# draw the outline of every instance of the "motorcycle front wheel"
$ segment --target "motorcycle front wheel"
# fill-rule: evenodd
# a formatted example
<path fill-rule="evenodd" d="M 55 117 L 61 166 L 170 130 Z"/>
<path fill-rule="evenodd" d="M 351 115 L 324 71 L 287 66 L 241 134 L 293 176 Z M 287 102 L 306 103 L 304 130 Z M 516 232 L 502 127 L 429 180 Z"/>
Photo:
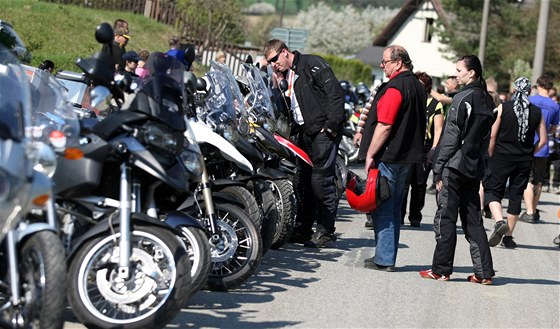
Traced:
<path fill-rule="evenodd" d="M 214 242 L 211 246 L 213 266 L 207 282 L 209 290 L 223 291 L 237 287 L 247 280 L 256 270 L 262 258 L 263 253 L 262 242 L 260 232 L 254 222 L 239 207 L 228 204 L 217 204 L 215 208 L 219 233 L 219 241 Z"/>
<path fill-rule="evenodd" d="M 55 329 L 62 328 L 64 321 L 64 312 L 66 300 L 66 268 L 65 253 L 60 239 L 53 231 L 39 231 L 28 238 L 18 247 L 19 269 L 19 276 L 22 298 L 22 302 L 17 307 L 9 306 L 2 310 L 0 323 L 10 323 L 12 327 L 17 323 L 16 327 L 27 328 Z M 0 284 L 0 306 L 9 305 L 9 278 L 1 278 L 1 282 L 7 285 Z"/>
<path fill-rule="evenodd" d="M 194 294 L 204 287 L 209 274 L 212 269 L 212 262 L 210 248 L 209 239 L 204 230 L 199 228 L 183 226 L 185 227 L 181 227 L 181 237 L 185 242 L 187 249 L 187 253 L 189 257 L 191 265 L 192 290 L 190 295 Z"/>
<path fill-rule="evenodd" d="M 137 226 L 131 233 L 131 253 L 128 279 L 119 277 L 119 233 L 93 238 L 80 247 L 71 261 L 68 273 L 69 284 L 68 299 L 75 315 L 87 327 L 111 328 L 115 327 L 138 328 L 161 328 L 171 321 L 190 296 L 191 287 L 190 262 L 182 242 L 170 231 L 160 227 L 148 226 Z"/>

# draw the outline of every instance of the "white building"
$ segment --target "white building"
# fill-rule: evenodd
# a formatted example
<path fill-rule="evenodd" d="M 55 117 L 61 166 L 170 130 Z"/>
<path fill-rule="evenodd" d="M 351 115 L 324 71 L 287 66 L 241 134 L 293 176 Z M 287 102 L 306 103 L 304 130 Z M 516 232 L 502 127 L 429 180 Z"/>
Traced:
<path fill-rule="evenodd" d="M 374 86 L 386 79 L 380 66 L 384 47 L 391 45 L 401 45 L 409 52 L 415 71 L 424 71 L 433 77 L 435 81 L 455 74 L 455 59 L 446 59 L 444 55 L 450 55 L 442 50 L 446 47 L 440 41 L 439 37 L 433 32 L 433 28 L 443 28 L 443 26 L 437 26 L 437 19 L 444 16 L 443 8 L 438 0 L 408 0 L 397 14 L 388 24 L 383 31 L 378 34 L 374 40 L 372 45 L 356 55 L 357 58 L 373 66 Z"/>

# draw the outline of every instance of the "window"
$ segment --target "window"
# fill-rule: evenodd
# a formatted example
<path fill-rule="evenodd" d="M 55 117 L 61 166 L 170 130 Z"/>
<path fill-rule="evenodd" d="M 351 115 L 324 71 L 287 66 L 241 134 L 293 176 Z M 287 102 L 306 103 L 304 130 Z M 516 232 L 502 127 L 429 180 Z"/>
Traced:
<path fill-rule="evenodd" d="M 431 42 L 433 31 L 434 18 L 426 18 L 426 22 L 424 36 L 424 42 Z"/>

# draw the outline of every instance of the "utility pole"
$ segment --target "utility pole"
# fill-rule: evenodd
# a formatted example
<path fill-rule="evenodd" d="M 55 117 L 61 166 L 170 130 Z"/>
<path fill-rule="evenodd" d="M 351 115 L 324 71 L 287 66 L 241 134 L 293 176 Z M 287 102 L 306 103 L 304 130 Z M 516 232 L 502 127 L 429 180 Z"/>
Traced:
<path fill-rule="evenodd" d="M 480 60 L 482 66 L 484 67 L 485 48 L 487 35 L 488 18 L 489 14 L 489 4 L 490 0 L 484 0 L 484 2 L 482 20 L 480 36 L 479 45 L 479 50 L 478 57 Z"/>
<path fill-rule="evenodd" d="M 549 12 L 550 8 L 550 0 L 541 0 L 539 16 L 538 28 L 537 33 L 534 59 L 533 63 L 532 82 L 535 83 L 539 76 L 543 74 L 544 59 L 545 55 L 546 41 L 547 29 Z"/>

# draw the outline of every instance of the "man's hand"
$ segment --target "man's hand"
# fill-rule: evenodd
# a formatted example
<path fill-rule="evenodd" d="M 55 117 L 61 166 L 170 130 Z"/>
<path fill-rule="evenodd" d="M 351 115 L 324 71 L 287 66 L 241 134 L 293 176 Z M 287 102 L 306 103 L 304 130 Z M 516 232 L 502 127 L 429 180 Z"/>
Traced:
<path fill-rule="evenodd" d="M 362 137 L 363 136 L 361 132 L 356 132 L 353 139 L 353 142 L 356 147 L 359 147 L 361 143 Z"/>
<path fill-rule="evenodd" d="M 374 157 L 367 157 L 365 161 L 365 168 L 366 174 L 369 170 L 370 169 L 374 169 L 376 164 L 374 159 L 372 158 Z"/>
<path fill-rule="evenodd" d="M 443 187 L 443 183 L 442 180 L 440 180 L 436 182 L 436 186 L 435 186 L 437 191 L 440 192 L 441 192 Z"/>

